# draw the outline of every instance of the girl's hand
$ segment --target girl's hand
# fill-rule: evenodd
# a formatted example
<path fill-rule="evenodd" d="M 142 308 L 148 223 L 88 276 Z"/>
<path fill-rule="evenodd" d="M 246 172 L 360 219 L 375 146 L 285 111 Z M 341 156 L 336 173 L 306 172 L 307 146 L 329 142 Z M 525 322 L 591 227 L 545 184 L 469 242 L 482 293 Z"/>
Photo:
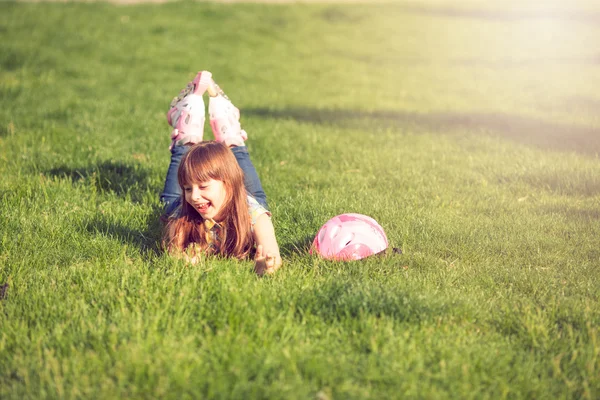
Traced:
<path fill-rule="evenodd" d="M 263 254 L 263 245 L 258 245 L 256 251 L 255 260 L 255 271 L 260 277 L 266 273 L 271 274 L 276 271 L 276 270 L 282 262 L 277 262 L 277 258 L 275 254 L 269 253 Z"/>
<path fill-rule="evenodd" d="M 259 216 L 254 226 L 254 238 L 257 245 L 255 260 L 255 271 L 258 275 L 262 275 L 266 273 L 270 274 L 276 271 L 281 266 L 282 262 L 275 234 L 273 225 L 270 218 L 267 214 Z"/>

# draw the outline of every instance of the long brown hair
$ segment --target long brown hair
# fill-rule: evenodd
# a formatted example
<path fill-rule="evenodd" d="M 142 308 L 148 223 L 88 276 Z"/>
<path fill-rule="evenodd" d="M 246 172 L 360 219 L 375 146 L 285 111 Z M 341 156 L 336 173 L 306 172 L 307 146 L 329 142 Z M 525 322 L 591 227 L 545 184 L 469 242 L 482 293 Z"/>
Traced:
<path fill-rule="evenodd" d="M 200 251 L 206 252 L 210 251 L 206 238 L 206 230 L 202 216 L 185 200 L 184 185 L 200 184 L 211 179 L 222 181 L 226 190 L 225 202 L 215 219 L 221 226 L 219 234 L 219 243 L 214 253 L 228 257 L 233 257 L 241 259 L 247 257 L 254 243 L 251 231 L 251 221 L 248 210 L 247 195 L 244 184 L 244 177 L 243 173 L 230 149 L 222 143 L 212 141 L 196 143 L 183 157 L 178 170 L 178 181 L 182 190 L 180 211 L 168 223 L 165 230 L 164 245 L 168 251 L 186 251 L 190 245 L 196 245 Z"/>

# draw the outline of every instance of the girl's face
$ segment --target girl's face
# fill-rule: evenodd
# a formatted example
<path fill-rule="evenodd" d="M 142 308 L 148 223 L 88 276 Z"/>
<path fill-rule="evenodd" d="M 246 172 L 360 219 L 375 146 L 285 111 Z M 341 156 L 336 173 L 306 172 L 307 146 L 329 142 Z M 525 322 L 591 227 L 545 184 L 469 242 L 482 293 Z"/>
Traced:
<path fill-rule="evenodd" d="M 224 182 L 217 180 L 211 179 L 207 181 L 197 184 L 190 184 L 184 185 L 185 199 L 204 219 L 214 219 L 214 218 L 224 206 L 226 199 L 226 192 Z"/>

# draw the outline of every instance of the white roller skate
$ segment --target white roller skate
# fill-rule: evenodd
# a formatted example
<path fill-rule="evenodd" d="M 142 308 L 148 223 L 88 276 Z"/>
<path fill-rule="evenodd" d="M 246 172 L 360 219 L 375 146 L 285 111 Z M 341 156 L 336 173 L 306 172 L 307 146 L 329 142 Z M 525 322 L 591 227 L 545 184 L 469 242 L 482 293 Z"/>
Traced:
<path fill-rule="evenodd" d="M 197 75 L 172 101 L 167 116 L 168 123 L 174 128 L 171 134 L 172 143 L 170 147 L 195 144 L 202 141 L 205 119 L 205 108 L 202 96 L 212 82 L 212 74 L 207 71 L 201 71 Z"/>
<path fill-rule="evenodd" d="M 209 112 L 210 124 L 216 141 L 225 143 L 228 146 L 244 146 L 244 141 L 247 140 L 247 133 L 242 129 L 239 121 L 240 117 L 239 109 L 235 107 L 227 96 L 215 81 L 211 79 L 211 82 L 206 89 L 209 95 Z"/>

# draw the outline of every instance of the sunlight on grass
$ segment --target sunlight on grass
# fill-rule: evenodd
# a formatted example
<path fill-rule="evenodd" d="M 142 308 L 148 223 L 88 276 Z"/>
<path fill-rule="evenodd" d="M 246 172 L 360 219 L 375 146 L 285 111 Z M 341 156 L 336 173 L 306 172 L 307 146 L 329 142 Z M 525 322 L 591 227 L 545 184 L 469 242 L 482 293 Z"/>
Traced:
<path fill-rule="evenodd" d="M 0 33 L 0 233 L 0 398 L 447 398 L 597 398 L 599 394 L 600 258 L 600 69 L 600 8 L 593 2 L 536 4 L 426 1 L 343 5 L 321 4 L 266 5 L 181 2 L 130 6 L 101 3 L 0 3 Z M 268 195 L 286 267 L 267 279 L 256 278 L 249 262 L 208 258 L 193 268 L 160 252 L 159 194 L 168 162 L 169 130 L 164 117 L 169 101 L 199 69 L 209 69 L 242 112 L 242 122 L 250 137 L 247 143 Z M 334 214 L 357 212 L 373 216 L 384 227 L 392 246 L 403 251 L 340 264 L 310 256 L 307 251 L 318 228 Z"/>

